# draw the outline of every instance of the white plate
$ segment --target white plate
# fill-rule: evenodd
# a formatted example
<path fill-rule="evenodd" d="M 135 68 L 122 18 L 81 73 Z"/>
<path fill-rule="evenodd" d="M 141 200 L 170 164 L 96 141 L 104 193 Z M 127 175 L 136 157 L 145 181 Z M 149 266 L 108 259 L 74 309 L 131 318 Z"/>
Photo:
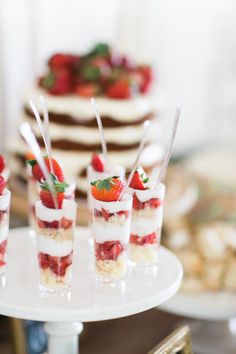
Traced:
<path fill-rule="evenodd" d="M 212 293 L 188 294 L 184 294 L 180 292 L 171 299 L 161 306 L 163 310 L 179 315 L 197 319 L 208 320 L 228 320 L 229 318 L 236 317 L 236 298 L 235 294 L 231 294 L 226 292 L 216 293 Z"/>
<path fill-rule="evenodd" d="M 27 319 L 47 321 L 97 321 L 126 316 L 147 310 L 161 304 L 175 294 L 180 287 L 182 276 L 182 267 L 177 257 L 163 247 L 160 250 L 159 269 L 157 275 L 141 271 L 137 272 L 129 272 L 126 281 L 126 288 L 124 292 L 110 287 L 97 287 L 94 277 L 93 259 L 91 249 L 88 242 L 89 228 L 78 228 L 76 233 L 71 296 L 69 300 L 52 297 L 45 299 L 40 298 L 38 288 L 38 269 L 35 237 L 30 236 L 27 228 L 12 229 L 9 235 L 7 281 L 6 287 L 0 290 L 0 314 Z"/>

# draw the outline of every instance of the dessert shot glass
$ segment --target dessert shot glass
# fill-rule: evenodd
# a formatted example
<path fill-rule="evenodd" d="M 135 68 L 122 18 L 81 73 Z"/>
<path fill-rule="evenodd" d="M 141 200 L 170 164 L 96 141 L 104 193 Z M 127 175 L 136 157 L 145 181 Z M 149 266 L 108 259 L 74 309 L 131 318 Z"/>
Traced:
<path fill-rule="evenodd" d="M 7 244 L 9 229 L 9 214 L 10 208 L 11 192 L 6 187 L 3 193 L 0 197 L 0 287 L 4 287 L 6 280 L 5 274 L 7 261 Z"/>
<path fill-rule="evenodd" d="M 129 241 L 131 221 L 132 197 L 126 193 L 125 193 L 120 201 L 110 202 L 99 201 L 92 197 L 91 196 L 93 219 L 94 249 L 95 253 L 95 261 L 96 279 L 107 282 L 113 282 L 125 277 L 127 270 L 127 250 Z"/>
<path fill-rule="evenodd" d="M 62 292 L 69 290 L 71 282 L 74 236 L 76 220 L 76 213 L 77 205 L 73 200 L 64 199 L 62 209 L 51 209 L 44 206 L 40 200 L 36 202 L 35 206 L 36 216 L 36 229 L 38 254 L 40 281 L 40 290 L 47 292 Z"/>
<path fill-rule="evenodd" d="M 161 234 L 163 219 L 163 203 L 165 195 L 165 185 L 161 183 L 158 186 L 143 190 L 138 190 L 131 188 L 127 190 L 133 197 L 133 201 L 131 225 L 131 229 L 129 251 L 129 259 L 133 265 L 157 265 L 158 261 L 158 251 L 161 239 Z"/>

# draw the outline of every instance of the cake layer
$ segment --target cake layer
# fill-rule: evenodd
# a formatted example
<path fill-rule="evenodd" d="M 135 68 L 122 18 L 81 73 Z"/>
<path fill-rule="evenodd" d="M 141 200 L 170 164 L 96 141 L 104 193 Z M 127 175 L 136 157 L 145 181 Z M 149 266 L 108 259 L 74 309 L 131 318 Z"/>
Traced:
<path fill-rule="evenodd" d="M 88 150 L 95 151 L 100 149 L 101 142 L 98 127 L 93 128 L 81 126 L 71 126 L 50 122 L 50 138 L 55 148 L 66 150 Z M 113 128 L 104 128 L 104 134 L 108 147 L 109 151 L 112 150 L 133 148 L 137 146 L 142 138 L 143 130 L 143 123 L 138 125 Z M 150 129 L 147 138 L 147 142 L 157 141 L 161 139 L 162 129 L 160 120 L 154 119 L 152 121 L 152 129 Z M 37 137 L 42 143 L 41 133 L 35 118 L 32 119 L 25 115 L 22 115 L 21 120 L 24 121 L 28 121 Z"/>
<path fill-rule="evenodd" d="M 95 116 L 88 120 L 86 120 L 80 117 L 76 118 L 72 116 L 66 114 L 60 113 L 56 113 L 51 111 L 50 113 L 49 111 L 49 118 L 50 122 L 54 123 L 61 124 L 68 126 L 80 126 L 93 128 L 97 128 L 97 121 Z M 105 116 L 101 116 L 104 128 L 115 128 L 132 124 L 132 126 L 138 125 L 142 123 L 147 119 L 151 120 L 154 116 L 155 115 L 152 111 L 136 120 L 130 121 L 119 122 L 115 120 L 111 117 Z M 24 112 L 26 116 L 35 120 L 34 114 L 32 112 L 26 105 L 24 108 Z"/>
<path fill-rule="evenodd" d="M 107 117 L 113 119 L 111 120 L 123 124 L 128 124 L 142 119 L 149 114 L 156 111 L 162 104 L 162 98 L 160 93 L 155 90 L 153 93 L 143 95 L 139 95 L 128 99 L 112 99 L 104 97 L 96 97 L 96 102 L 98 106 L 101 117 Z M 27 108 L 30 109 L 28 102 L 28 98 L 31 97 L 35 102 L 39 102 L 39 96 L 43 95 L 47 103 L 47 107 L 49 112 L 49 115 L 51 111 L 54 115 L 62 114 L 60 115 L 70 116 L 78 125 L 81 121 L 88 122 L 94 121 L 94 110 L 89 99 L 80 97 L 76 95 L 54 96 L 50 95 L 44 90 L 35 87 L 30 89 L 26 93 L 24 101 Z M 39 111 L 41 110 L 39 104 L 38 106 Z"/>

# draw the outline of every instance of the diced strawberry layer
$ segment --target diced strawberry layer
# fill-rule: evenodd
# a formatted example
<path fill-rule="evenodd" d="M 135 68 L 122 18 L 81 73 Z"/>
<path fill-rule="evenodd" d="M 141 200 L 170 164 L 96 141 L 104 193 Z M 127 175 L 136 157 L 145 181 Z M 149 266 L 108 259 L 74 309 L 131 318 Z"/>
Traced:
<path fill-rule="evenodd" d="M 65 218 L 64 216 L 60 221 L 57 221 L 49 222 L 38 219 L 37 220 L 38 227 L 41 228 L 45 229 L 49 228 L 60 229 L 58 228 L 68 229 L 72 227 L 73 223 L 73 221 Z"/>
<path fill-rule="evenodd" d="M 110 217 L 114 216 L 115 215 L 121 216 L 123 215 L 126 217 L 124 218 L 129 218 L 130 214 L 130 211 L 123 210 L 116 213 L 110 213 L 106 210 L 103 207 L 101 211 L 96 209 L 94 209 L 94 216 L 97 217 L 102 217 L 106 220 L 104 221 L 108 221 Z"/>
<path fill-rule="evenodd" d="M 135 193 L 134 192 L 133 199 L 133 209 L 136 210 L 141 210 L 149 206 L 150 208 L 155 209 L 159 207 L 162 203 L 162 201 L 160 199 L 156 198 L 151 198 L 150 200 L 143 202 L 140 201 L 137 197 Z"/>
<path fill-rule="evenodd" d="M 1 242 L 0 245 L 0 266 L 2 266 L 6 264 L 5 260 L 6 256 L 7 240 L 5 240 Z"/>
<path fill-rule="evenodd" d="M 96 260 L 117 260 L 117 259 L 121 253 L 125 250 L 125 246 L 120 243 L 121 242 L 117 240 L 115 241 L 107 241 L 103 243 L 95 243 L 95 252 Z"/>
<path fill-rule="evenodd" d="M 157 231 L 152 233 L 148 235 L 144 236 L 141 237 L 137 235 L 131 234 L 130 238 L 130 242 L 131 244 L 142 245 L 140 246 L 147 244 L 156 244 L 158 239 Z"/>
<path fill-rule="evenodd" d="M 62 257 L 56 257 L 48 255 L 44 253 L 40 253 L 38 254 L 39 264 L 42 269 L 46 269 L 49 268 L 55 275 L 60 276 L 65 276 L 67 268 L 72 264 L 72 259 L 73 253 L 72 251 L 69 255 Z"/>

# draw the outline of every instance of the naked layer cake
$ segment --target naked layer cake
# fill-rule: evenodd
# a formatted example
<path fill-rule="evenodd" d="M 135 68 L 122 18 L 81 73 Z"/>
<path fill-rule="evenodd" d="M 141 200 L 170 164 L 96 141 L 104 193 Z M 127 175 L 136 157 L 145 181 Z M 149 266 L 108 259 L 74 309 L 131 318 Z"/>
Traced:
<path fill-rule="evenodd" d="M 115 54 L 107 44 L 98 44 L 90 52 L 83 55 L 55 54 L 49 59 L 46 73 L 38 81 L 37 85 L 26 92 L 21 119 L 28 122 L 32 125 L 39 142 L 43 146 L 40 132 L 28 102 L 29 96 L 37 103 L 41 94 L 45 97 L 49 113 L 50 125 L 50 134 L 52 142 L 53 153 L 56 159 L 60 161 L 64 168 L 67 180 L 74 180 L 76 184 L 76 197 L 86 198 L 88 183 L 86 177 L 86 168 L 90 162 L 92 153 L 101 149 L 96 119 L 89 97 L 95 97 L 102 118 L 110 161 L 115 164 L 119 164 L 128 170 L 134 161 L 142 134 L 142 124 L 147 119 L 151 119 L 154 123 L 147 141 L 146 147 L 143 153 L 141 162 L 145 169 L 149 170 L 161 162 L 163 155 L 163 147 L 160 143 L 161 128 L 160 121 L 156 119 L 160 98 L 157 91 L 153 89 L 153 72 L 151 67 L 146 65 L 138 65 L 132 62 L 126 57 Z M 25 163 L 26 146 L 18 137 L 11 140 L 9 148 L 13 156 L 12 170 L 22 181 L 22 167 Z M 37 106 L 40 112 L 40 105 Z"/>

